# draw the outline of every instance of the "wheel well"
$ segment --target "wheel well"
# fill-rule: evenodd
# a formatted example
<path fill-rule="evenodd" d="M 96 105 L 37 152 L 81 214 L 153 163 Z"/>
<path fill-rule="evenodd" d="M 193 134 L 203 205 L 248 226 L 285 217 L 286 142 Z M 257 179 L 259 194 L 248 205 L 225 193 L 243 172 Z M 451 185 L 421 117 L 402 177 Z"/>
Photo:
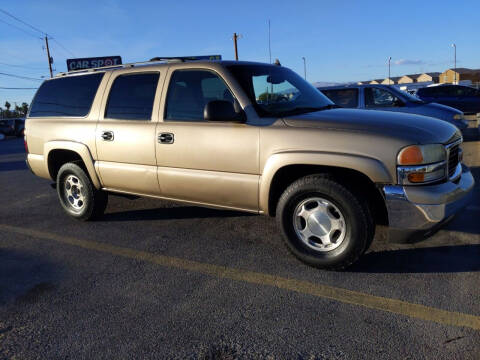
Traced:
<path fill-rule="evenodd" d="M 368 201 L 376 223 L 384 225 L 388 225 L 388 215 L 384 199 L 378 187 L 365 175 L 358 171 L 350 169 L 337 167 L 309 165 L 289 165 L 278 170 L 274 176 L 271 183 L 269 195 L 269 214 L 275 217 L 277 203 L 280 197 L 287 187 L 295 181 L 305 176 L 315 174 L 327 174 L 340 183 L 355 193 L 365 197 Z"/>
<path fill-rule="evenodd" d="M 76 163 L 81 166 L 85 171 L 86 169 L 84 163 L 80 155 L 74 151 L 61 149 L 51 150 L 48 156 L 48 169 L 51 177 L 55 182 L 60 167 L 66 163 L 72 162 Z"/>

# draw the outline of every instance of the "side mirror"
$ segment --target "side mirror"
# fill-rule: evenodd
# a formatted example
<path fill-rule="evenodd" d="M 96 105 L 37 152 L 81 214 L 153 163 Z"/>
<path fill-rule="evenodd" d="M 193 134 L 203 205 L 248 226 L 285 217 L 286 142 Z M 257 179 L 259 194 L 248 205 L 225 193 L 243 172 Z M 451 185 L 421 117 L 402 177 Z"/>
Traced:
<path fill-rule="evenodd" d="M 398 98 L 397 97 L 393 103 L 393 106 L 397 107 L 401 107 L 405 106 L 405 103 L 401 100 Z"/>
<path fill-rule="evenodd" d="M 207 103 L 204 108 L 204 119 L 207 121 L 213 121 L 236 122 L 245 122 L 245 115 L 242 109 L 239 112 L 235 111 L 235 106 L 231 102 L 223 100 L 214 100 Z"/>

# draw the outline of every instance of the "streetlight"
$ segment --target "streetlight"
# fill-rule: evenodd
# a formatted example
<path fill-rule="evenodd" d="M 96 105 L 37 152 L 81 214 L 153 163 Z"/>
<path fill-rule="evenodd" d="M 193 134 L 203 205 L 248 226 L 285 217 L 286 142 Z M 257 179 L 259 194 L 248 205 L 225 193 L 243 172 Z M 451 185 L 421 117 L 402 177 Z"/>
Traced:
<path fill-rule="evenodd" d="M 458 83 L 457 82 L 456 75 L 456 44 L 454 43 L 451 45 L 454 49 L 454 84 Z"/>
<path fill-rule="evenodd" d="M 390 56 L 388 59 L 388 84 L 391 85 L 391 80 L 390 76 L 391 70 L 391 61 L 392 57 Z"/>
<path fill-rule="evenodd" d="M 306 76 L 306 58 L 304 57 L 302 57 L 304 64 L 304 77 L 305 81 L 307 79 Z"/>

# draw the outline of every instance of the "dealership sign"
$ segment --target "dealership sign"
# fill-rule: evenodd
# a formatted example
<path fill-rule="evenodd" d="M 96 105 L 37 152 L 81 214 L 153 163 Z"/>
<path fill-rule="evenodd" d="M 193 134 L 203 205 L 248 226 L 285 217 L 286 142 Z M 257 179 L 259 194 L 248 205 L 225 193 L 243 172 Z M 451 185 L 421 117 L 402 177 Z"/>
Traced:
<path fill-rule="evenodd" d="M 109 56 L 107 57 L 83 58 L 71 59 L 67 59 L 67 65 L 68 71 L 83 69 L 94 68 L 108 66 L 122 65 L 122 60 L 120 56 Z"/>

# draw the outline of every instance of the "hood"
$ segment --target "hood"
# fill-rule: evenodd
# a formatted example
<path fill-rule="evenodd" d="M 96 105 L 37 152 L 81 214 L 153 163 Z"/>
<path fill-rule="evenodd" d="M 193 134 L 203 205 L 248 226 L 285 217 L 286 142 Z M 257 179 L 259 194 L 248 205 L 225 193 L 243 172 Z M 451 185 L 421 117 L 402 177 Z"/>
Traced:
<path fill-rule="evenodd" d="M 436 143 L 447 144 L 462 136 L 460 131 L 454 126 L 444 121 L 425 116 L 403 113 L 385 111 L 350 109 L 341 109 L 336 109 L 326 110 L 287 117 L 283 119 L 287 126 L 298 127 L 326 129 L 344 131 L 354 131 L 387 136 L 417 144 Z"/>

